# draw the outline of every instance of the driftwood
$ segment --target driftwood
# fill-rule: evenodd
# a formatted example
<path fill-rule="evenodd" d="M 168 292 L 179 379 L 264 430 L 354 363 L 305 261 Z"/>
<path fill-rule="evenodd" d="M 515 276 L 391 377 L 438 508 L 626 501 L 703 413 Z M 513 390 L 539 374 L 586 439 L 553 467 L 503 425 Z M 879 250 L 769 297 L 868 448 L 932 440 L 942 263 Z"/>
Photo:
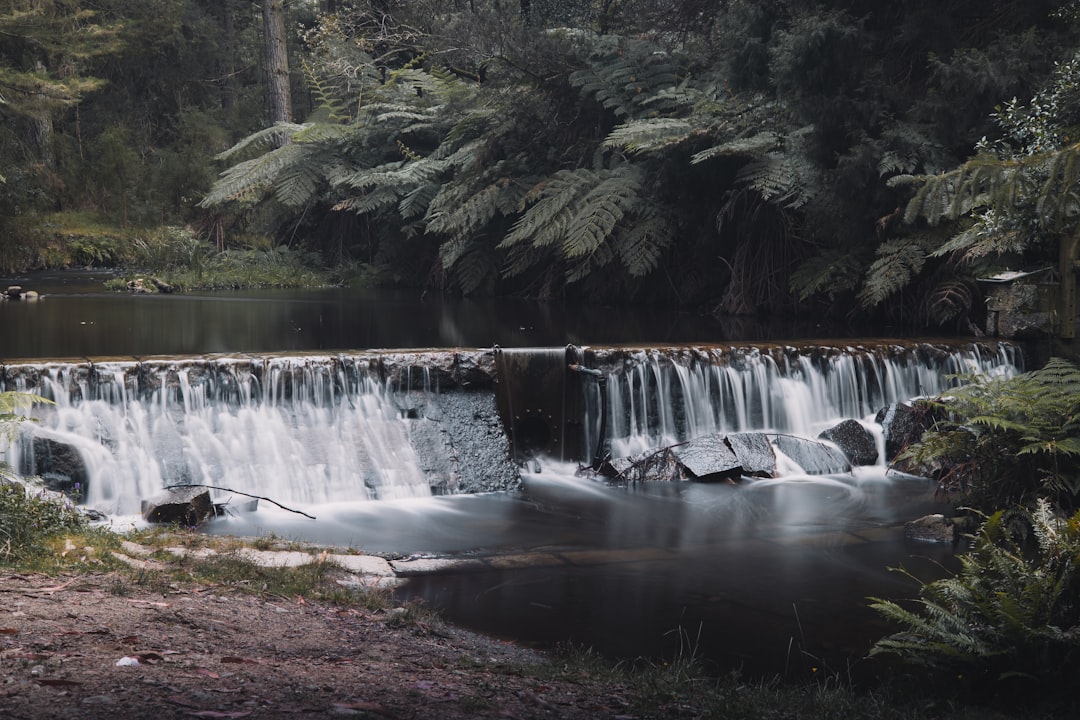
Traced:
<path fill-rule="evenodd" d="M 167 486 L 165 490 L 171 490 L 175 488 L 203 488 L 228 492 L 259 500 L 263 500 L 287 511 L 302 515 L 314 520 L 318 518 L 305 512 L 287 507 L 269 498 L 227 488 L 205 484 L 184 483 Z"/>

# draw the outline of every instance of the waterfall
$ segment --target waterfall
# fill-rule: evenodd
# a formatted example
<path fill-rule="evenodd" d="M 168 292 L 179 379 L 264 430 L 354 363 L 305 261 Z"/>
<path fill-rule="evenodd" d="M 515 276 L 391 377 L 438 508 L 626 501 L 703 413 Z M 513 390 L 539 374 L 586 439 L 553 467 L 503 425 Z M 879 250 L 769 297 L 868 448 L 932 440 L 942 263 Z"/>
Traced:
<path fill-rule="evenodd" d="M 46 442 L 75 448 L 86 470 L 85 504 L 116 515 L 138 514 L 140 502 L 173 483 L 206 484 L 298 504 L 425 496 L 432 494 L 430 477 L 417 454 L 415 437 L 429 421 L 417 416 L 413 394 L 432 395 L 430 372 L 409 368 L 392 382 L 378 379 L 363 361 L 323 357 L 283 358 L 255 362 L 225 358 L 162 363 L 108 362 L 92 365 L 44 365 L 19 373 L 7 388 L 44 395 L 56 404 L 36 408 L 37 423 L 10 450 L 10 463 L 28 475 L 36 472 L 34 448 Z"/>
<path fill-rule="evenodd" d="M 941 393 L 961 380 L 954 377 L 975 373 L 1010 376 L 1022 369 L 1022 357 L 1015 346 L 1005 343 L 976 343 L 960 345 L 918 343 L 906 345 L 768 347 L 656 348 L 594 356 L 592 361 L 607 373 L 605 396 L 610 419 L 605 437 L 613 457 L 629 457 L 651 448 L 670 445 L 714 432 L 770 431 L 810 437 L 846 418 L 869 422 L 878 411 L 892 404 Z M 599 396 L 587 390 L 590 422 L 587 426 L 586 447 L 592 447 L 598 439 Z"/>
<path fill-rule="evenodd" d="M 1019 351 L 1009 344 L 913 345 L 669 348 L 538 348 L 523 350 L 374 351 L 367 354 L 247 357 L 224 356 L 7 365 L 0 372 L 0 389 L 39 393 L 56 403 L 34 408 L 35 419 L 9 448 L 0 438 L 0 453 L 24 475 L 62 476 L 79 489 L 86 504 L 113 515 L 138 514 L 141 501 L 171 484 L 205 484 L 303 505 L 515 489 L 521 482 L 519 464 L 535 456 L 587 462 L 599 442 L 601 408 L 607 408 L 606 442 L 617 457 L 715 432 L 762 430 L 814 437 L 824 428 L 846 417 L 866 421 L 887 405 L 941 392 L 957 381 L 951 376 L 971 372 L 1012 375 L 1022 367 Z"/>

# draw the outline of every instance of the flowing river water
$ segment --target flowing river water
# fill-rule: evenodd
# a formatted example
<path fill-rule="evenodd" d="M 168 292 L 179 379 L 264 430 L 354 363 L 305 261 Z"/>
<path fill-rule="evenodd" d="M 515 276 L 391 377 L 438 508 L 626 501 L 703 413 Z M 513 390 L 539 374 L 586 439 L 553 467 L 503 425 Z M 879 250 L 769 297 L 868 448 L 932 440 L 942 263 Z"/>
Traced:
<path fill-rule="evenodd" d="M 258 511 L 212 520 L 206 532 L 285 537 L 398 556 L 451 556 L 477 561 L 458 573 L 418 575 L 397 591 L 404 598 L 420 598 L 454 622 L 531 644 L 587 646 L 612 657 L 668 660 L 692 652 L 715 668 L 767 673 L 847 672 L 888 628 L 868 609 L 867 596 L 910 597 L 916 586 L 893 566 L 931 577 L 953 562 L 954 547 L 905 542 L 903 522 L 946 507 L 936 501 L 929 481 L 888 471 L 884 462 L 831 474 L 812 473 L 782 453 L 779 477 L 731 483 L 633 483 L 617 486 L 580 476 L 598 447 L 618 458 L 712 433 L 764 432 L 810 438 L 845 418 L 863 423 L 884 450 L 876 413 L 891 404 L 947 390 L 958 372 L 1012 374 L 1023 368 L 1022 355 L 1009 344 L 970 341 L 805 340 L 823 332 L 821 327 L 734 327 L 682 314 L 570 309 L 530 304 L 432 300 L 415 295 L 321 291 L 138 297 L 102 293 L 99 276 L 62 274 L 4 281 L 44 292 L 39 302 L 0 302 L 0 388 L 39 392 L 57 401 L 22 439 L 3 449 L 7 460 L 27 472 L 55 471 L 54 456 L 73 456 L 84 501 L 120 523 L 138 523 L 139 501 L 173 482 L 198 482 L 264 496 L 317 517 L 316 521 L 264 503 Z M 571 362 L 589 368 L 588 376 L 565 372 Z"/>

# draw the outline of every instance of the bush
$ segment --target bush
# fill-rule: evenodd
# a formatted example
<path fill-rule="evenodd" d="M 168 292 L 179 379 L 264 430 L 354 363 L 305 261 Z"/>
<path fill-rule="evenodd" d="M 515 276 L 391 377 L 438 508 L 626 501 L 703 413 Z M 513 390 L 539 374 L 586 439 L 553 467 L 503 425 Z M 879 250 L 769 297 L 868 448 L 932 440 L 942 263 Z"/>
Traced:
<path fill-rule="evenodd" d="M 64 498 L 41 491 L 35 491 L 19 482 L 8 482 L 0 485 L 0 564 L 14 565 L 29 561 L 48 551 L 47 542 L 58 535 L 83 528 L 85 524 L 83 516 Z"/>
<path fill-rule="evenodd" d="M 936 475 L 942 493 L 959 495 L 964 503 L 987 513 L 1016 504 L 1033 507 L 1037 498 L 1047 498 L 1062 507 L 1076 507 L 1080 490 L 1080 368 L 1062 359 L 1051 359 L 1042 369 L 1009 378 L 970 377 L 968 383 L 927 404 L 943 419 L 897 458 L 913 467 L 937 468 Z"/>
<path fill-rule="evenodd" d="M 916 609 L 908 609 L 892 601 L 874 599 L 872 606 L 886 618 L 906 626 L 905 630 L 878 641 L 870 654 L 890 653 L 909 662 L 948 672 L 950 677 L 984 678 L 995 686 L 1003 680 L 1022 679 L 1037 681 L 1042 688 L 1076 692 L 1074 682 L 1080 669 L 1080 573 L 1076 570 L 1080 554 L 1080 512 L 1066 519 L 1057 516 L 1048 500 L 1039 499 L 1034 510 L 998 511 L 984 522 L 969 552 L 960 557 L 961 566 L 957 575 L 923 584 Z"/>

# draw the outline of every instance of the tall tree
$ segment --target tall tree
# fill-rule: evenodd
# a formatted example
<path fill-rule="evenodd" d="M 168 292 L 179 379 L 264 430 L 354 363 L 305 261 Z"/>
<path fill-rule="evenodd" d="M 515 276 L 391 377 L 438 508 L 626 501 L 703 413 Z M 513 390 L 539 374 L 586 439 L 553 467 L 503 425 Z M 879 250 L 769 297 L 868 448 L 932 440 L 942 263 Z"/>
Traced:
<path fill-rule="evenodd" d="M 292 103 L 290 86 L 288 57 L 285 30 L 285 0 L 263 0 L 262 8 L 264 31 L 264 46 L 267 82 L 267 96 L 270 123 L 292 122 Z"/>

